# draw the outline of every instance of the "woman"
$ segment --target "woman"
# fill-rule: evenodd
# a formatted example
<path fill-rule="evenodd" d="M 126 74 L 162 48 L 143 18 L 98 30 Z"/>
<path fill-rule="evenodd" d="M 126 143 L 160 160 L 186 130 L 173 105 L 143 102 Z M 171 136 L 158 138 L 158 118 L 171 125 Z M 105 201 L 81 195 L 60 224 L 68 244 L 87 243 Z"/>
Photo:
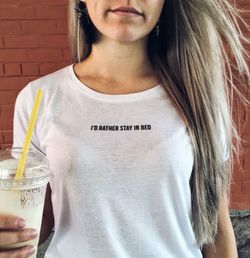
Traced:
<path fill-rule="evenodd" d="M 29 83 L 20 93 L 16 102 L 14 124 L 14 146 L 21 146 L 36 90 L 40 86 L 45 93 L 31 145 L 47 155 L 54 173 L 54 177 L 47 191 L 40 243 L 47 239 L 54 227 L 54 235 L 45 257 L 120 258 L 166 258 L 237 258 L 235 238 L 229 216 L 228 205 L 232 155 L 231 150 L 237 151 L 232 144 L 232 135 L 239 139 L 230 115 L 229 88 L 240 94 L 230 79 L 231 66 L 224 67 L 228 57 L 223 36 L 236 60 L 239 71 L 250 79 L 240 39 L 249 43 L 240 32 L 235 19 L 239 16 L 235 8 L 224 0 L 168 0 L 143 1 L 95 0 L 81 1 L 69 1 L 69 33 L 72 46 L 73 64 Z M 36 236 L 36 231 L 31 237 L 27 236 L 28 229 L 21 222 L 22 234 L 15 232 L 16 218 L 1 217 L 1 242 L 21 242 Z M 0 252 L 1 257 L 28 257 L 32 252 L 29 246 L 14 251 Z M 11 232 L 3 228 L 12 228 Z M 230 73 L 227 77 L 226 67 Z"/>

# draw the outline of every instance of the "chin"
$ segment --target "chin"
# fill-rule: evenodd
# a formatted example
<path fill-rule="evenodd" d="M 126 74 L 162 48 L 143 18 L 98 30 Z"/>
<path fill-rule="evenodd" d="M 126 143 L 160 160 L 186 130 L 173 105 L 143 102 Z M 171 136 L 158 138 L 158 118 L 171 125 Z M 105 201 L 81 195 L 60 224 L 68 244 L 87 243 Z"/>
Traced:
<path fill-rule="evenodd" d="M 129 43 L 134 42 L 137 40 L 133 38 L 130 38 L 126 37 L 128 38 L 124 37 L 118 37 L 116 38 L 111 38 L 115 41 L 121 42 L 125 43 Z"/>
<path fill-rule="evenodd" d="M 108 36 L 111 39 L 116 41 L 125 42 L 132 42 L 136 41 L 140 39 L 141 38 L 137 36 L 139 35 L 135 35 L 135 33 L 127 32 L 118 32 L 115 34 L 114 32 Z"/>

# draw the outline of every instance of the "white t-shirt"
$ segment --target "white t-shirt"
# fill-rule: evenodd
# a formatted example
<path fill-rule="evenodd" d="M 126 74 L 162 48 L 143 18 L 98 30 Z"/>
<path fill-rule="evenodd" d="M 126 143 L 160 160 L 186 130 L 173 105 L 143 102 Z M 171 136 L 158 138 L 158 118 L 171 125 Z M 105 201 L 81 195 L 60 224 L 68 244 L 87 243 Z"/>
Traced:
<path fill-rule="evenodd" d="M 32 107 L 36 89 L 41 88 L 44 94 L 32 140 L 32 146 L 46 154 L 54 174 L 51 184 L 53 209 L 55 221 L 55 233 L 45 256 L 47 258 L 202 258 L 201 252 L 197 245 L 191 223 L 191 195 L 189 183 L 194 160 L 190 138 L 186 127 L 171 103 L 162 84 L 141 92 L 118 95 L 105 94 L 92 90 L 78 80 L 74 72 L 72 64 L 53 73 L 30 82 L 19 94 L 16 103 L 14 121 L 14 146 L 22 146 L 25 132 Z"/>

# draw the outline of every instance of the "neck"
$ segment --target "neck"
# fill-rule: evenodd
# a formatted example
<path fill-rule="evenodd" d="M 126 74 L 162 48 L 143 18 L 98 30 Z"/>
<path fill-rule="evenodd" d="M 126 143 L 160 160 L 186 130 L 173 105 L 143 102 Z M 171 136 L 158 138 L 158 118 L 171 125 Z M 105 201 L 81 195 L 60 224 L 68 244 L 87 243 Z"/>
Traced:
<path fill-rule="evenodd" d="M 98 76 L 104 79 L 120 82 L 135 78 L 140 78 L 154 74 L 153 68 L 148 56 L 147 49 L 147 43 L 146 39 L 139 41 L 130 43 L 126 43 L 115 41 L 108 39 L 104 39 L 97 43 L 92 45 L 92 51 L 89 57 L 84 61 L 86 64 L 87 73 Z"/>

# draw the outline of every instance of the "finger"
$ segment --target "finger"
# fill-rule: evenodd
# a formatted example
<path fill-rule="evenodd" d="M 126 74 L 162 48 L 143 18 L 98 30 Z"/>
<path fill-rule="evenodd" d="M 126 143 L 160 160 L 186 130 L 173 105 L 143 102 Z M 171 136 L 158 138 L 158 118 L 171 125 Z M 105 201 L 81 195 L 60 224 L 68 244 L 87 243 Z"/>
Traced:
<path fill-rule="evenodd" d="M 36 229 L 22 229 L 24 230 L 14 231 L 8 231 L 0 232 L 0 246 L 3 247 L 6 245 L 8 245 L 13 244 L 30 240 L 35 238 L 36 236 L 37 238 L 38 233 Z"/>
<path fill-rule="evenodd" d="M 28 246 L 24 247 L 9 251 L 0 251 L 0 258 L 25 258 L 29 257 L 33 254 L 34 254 L 36 250 L 37 249 L 32 246 Z"/>
<path fill-rule="evenodd" d="M 25 221 L 21 218 L 13 216 L 7 215 L 0 215 L 0 229 L 14 229 L 23 228 L 25 225 Z"/>

